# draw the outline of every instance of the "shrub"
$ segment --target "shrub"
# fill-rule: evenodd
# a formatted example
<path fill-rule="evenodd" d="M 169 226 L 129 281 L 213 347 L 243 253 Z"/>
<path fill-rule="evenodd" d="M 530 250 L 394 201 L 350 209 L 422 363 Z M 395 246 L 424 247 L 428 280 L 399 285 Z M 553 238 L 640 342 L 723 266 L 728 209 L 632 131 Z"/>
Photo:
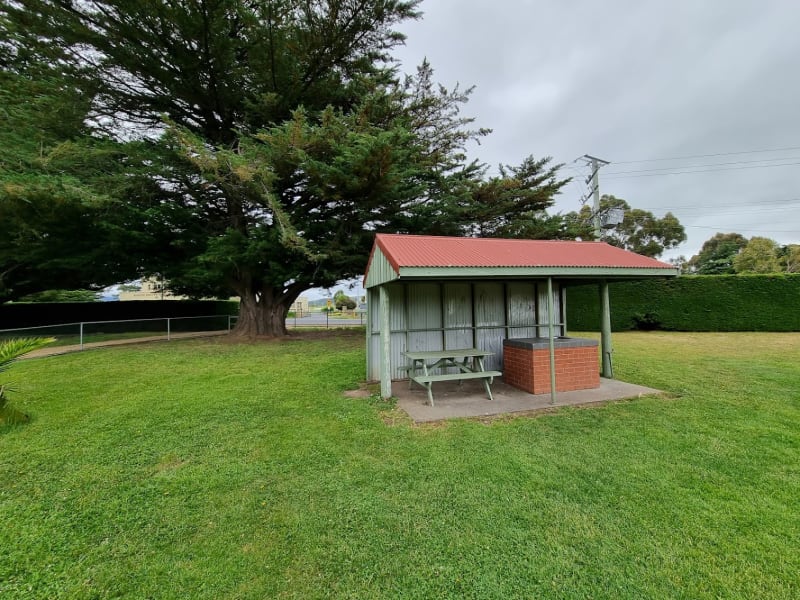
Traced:
<path fill-rule="evenodd" d="M 6 372 L 14 362 L 27 353 L 40 348 L 54 341 L 54 338 L 18 338 L 0 341 L 0 374 Z M 8 402 L 7 392 L 14 391 L 9 382 L 0 383 L 0 422 L 13 423 L 23 422 L 29 419 L 28 415 L 13 408 Z"/>
<path fill-rule="evenodd" d="M 84 302 L 94 302 L 98 301 L 98 292 L 87 290 L 48 290 L 24 296 L 18 302 L 42 303 L 61 303 Z"/>
<path fill-rule="evenodd" d="M 800 331 L 800 274 L 771 274 L 767 275 L 697 275 L 674 278 L 612 283 L 609 287 L 611 304 L 611 324 L 614 331 L 633 329 L 659 329 L 684 331 Z M 596 285 L 569 287 L 567 291 L 567 322 L 569 329 L 576 331 L 599 330 L 600 320 L 599 296 Z"/>
<path fill-rule="evenodd" d="M 645 331 L 649 331 L 661 329 L 661 323 L 656 313 L 650 312 L 644 313 L 635 313 L 632 317 L 632 322 L 633 324 L 632 329 Z"/>

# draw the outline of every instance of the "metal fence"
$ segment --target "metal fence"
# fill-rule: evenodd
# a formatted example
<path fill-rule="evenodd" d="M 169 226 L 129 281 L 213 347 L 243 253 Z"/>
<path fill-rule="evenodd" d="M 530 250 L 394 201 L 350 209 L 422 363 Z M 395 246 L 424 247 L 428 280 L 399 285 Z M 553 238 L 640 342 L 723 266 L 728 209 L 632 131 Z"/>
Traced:
<path fill-rule="evenodd" d="M 114 340 L 152 338 L 163 338 L 167 340 L 178 337 L 185 337 L 203 332 L 213 332 L 230 331 L 238 317 L 230 315 L 209 315 L 205 316 L 154 318 L 144 319 L 82 322 L 0 330 L 0 339 L 35 336 L 56 338 L 55 346 L 78 346 L 83 350 L 86 344 L 107 342 Z"/>
<path fill-rule="evenodd" d="M 287 318 L 286 323 L 287 327 L 296 328 L 327 328 L 357 327 L 366 325 L 366 311 L 334 312 L 323 312 L 313 312 L 297 313 Z"/>
<path fill-rule="evenodd" d="M 153 318 L 141 319 L 92 321 L 48 325 L 0 330 L 0 340 L 21 337 L 54 337 L 57 341 L 50 347 L 67 346 L 77 346 L 82 350 L 88 344 L 106 343 L 119 340 L 170 339 L 195 335 L 202 333 L 230 332 L 238 317 L 231 315 L 208 315 L 206 316 Z M 366 319 L 365 312 L 336 313 L 316 312 L 287 317 L 286 324 L 288 328 L 323 328 L 327 329 L 364 326 Z"/>

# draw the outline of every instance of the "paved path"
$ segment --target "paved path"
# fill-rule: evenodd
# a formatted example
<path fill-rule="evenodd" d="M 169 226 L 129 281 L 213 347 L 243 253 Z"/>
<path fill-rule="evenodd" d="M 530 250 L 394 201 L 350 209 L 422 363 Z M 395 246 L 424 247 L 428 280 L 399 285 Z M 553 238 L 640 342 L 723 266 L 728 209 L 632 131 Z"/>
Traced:
<path fill-rule="evenodd" d="M 34 358 L 65 354 L 93 348 L 134 344 L 138 343 L 160 341 L 168 341 L 165 333 L 164 335 L 119 339 L 84 343 L 83 348 L 78 344 L 46 347 L 26 354 L 23 358 Z M 361 318 L 344 318 L 326 317 L 325 313 L 312 313 L 300 318 L 290 318 L 285 321 L 288 329 L 310 327 L 325 328 L 358 327 L 364 324 Z M 216 331 L 172 333 L 169 340 L 177 339 L 196 338 L 208 337 L 228 334 L 228 330 Z M 363 316 L 363 321 L 367 320 Z"/>
<path fill-rule="evenodd" d="M 82 349 L 79 344 L 47 347 L 28 353 L 23 358 L 36 358 L 64 354 L 89 349 L 102 347 L 126 345 L 146 342 L 163 341 L 168 341 L 166 335 L 161 335 L 157 336 L 153 336 L 102 341 L 85 343 Z M 195 332 L 173 333 L 170 336 L 170 340 L 191 338 L 197 338 L 224 335 L 228 334 L 228 330 L 218 331 Z"/>

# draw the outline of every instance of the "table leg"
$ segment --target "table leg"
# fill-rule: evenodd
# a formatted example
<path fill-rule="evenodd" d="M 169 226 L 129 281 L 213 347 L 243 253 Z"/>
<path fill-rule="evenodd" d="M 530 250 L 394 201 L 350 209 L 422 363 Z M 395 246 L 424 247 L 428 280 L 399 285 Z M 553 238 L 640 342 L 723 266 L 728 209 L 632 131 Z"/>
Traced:
<path fill-rule="evenodd" d="M 474 358 L 477 365 L 477 371 L 481 372 L 485 371 L 483 357 L 479 356 Z M 487 386 L 487 391 L 489 384 L 493 383 L 493 376 L 487 380 L 484 380 Z M 489 391 L 489 393 L 491 399 L 491 394 Z"/>
<path fill-rule="evenodd" d="M 416 375 L 419 368 L 421 367 L 423 375 L 428 375 L 429 373 L 425 359 L 412 359 L 412 367 L 409 373 L 409 389 L 412 389 L 413 385 L 413 381 L 411 378 Z"/>
<path fill-rule="evenodd" d="M 490 401 L 493 401 L 493 397 L 491 391 L 490 385 L 486 378 L 482 379 L 485 389 L 486 392 Z"/>
<path fill-rule="evenodd" d="M 434 406 L 432 391 L 432 383 L 428 381 L 425 385 L 427 392 L 430 407 Z M 422 369 L 425 376 L 429 375 L 428 365 L 425 360 L 421 360 Z M 431 368 L 436 368 L 438 362 L 431 365 Z"/>
<path fill-rule="evenodd" d="M 434 404 L 432 392 L 432 383 L 428 382 L 426 385 L 429 402 L 429 405 L 433 408 Z"/>

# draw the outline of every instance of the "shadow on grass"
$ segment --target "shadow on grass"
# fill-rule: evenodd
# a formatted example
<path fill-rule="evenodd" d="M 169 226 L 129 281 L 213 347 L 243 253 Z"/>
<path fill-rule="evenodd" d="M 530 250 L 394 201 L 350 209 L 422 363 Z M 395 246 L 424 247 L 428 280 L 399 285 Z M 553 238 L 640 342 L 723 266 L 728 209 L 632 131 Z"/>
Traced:
<path fill-rule="evenodd" d="M 31 419 L 30 415 L 9 405 L 6 405 L 0 408 L 0 433 L 7 429 L 20 425 L 29 423 Z"/>

